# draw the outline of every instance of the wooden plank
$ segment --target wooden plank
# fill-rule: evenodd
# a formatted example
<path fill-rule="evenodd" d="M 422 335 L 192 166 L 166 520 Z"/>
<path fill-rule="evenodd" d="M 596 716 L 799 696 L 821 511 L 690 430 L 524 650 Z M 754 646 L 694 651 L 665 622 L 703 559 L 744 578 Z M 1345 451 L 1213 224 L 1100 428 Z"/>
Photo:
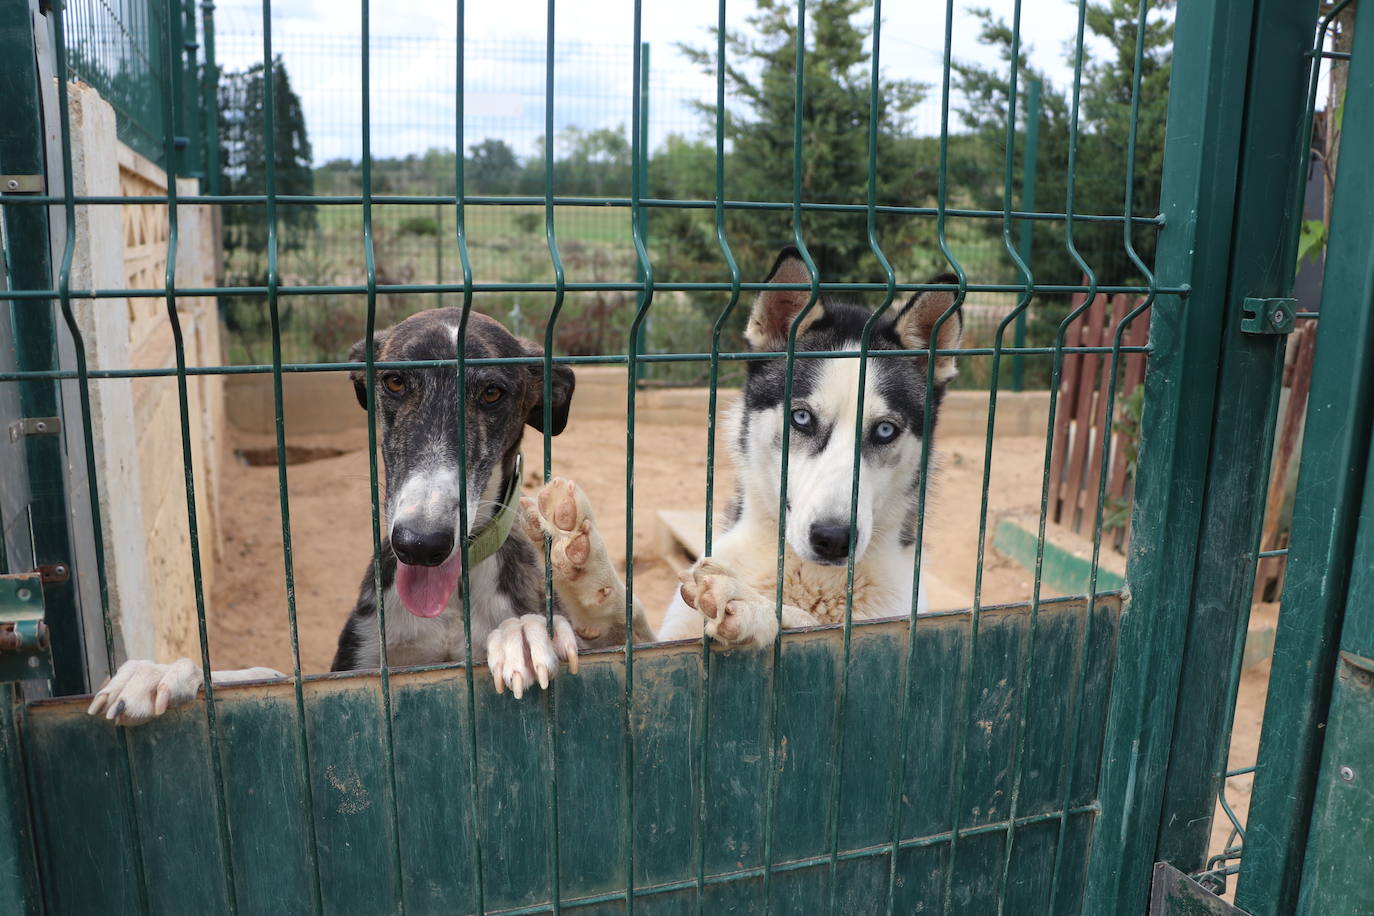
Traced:
<path fill-rule="evenodd" d="M 1286 367 L 1285 376 L 1290 392 L 1280 431 L 1266 496 L 1266 516 L 1260 542 L 1260 550 L 1270 550 L 1286 546 L 1286 539 L 1281 537 L 1285 493 L 1294 464 L 1298 456 L 1297 450 L 1306 417 L 1316 339 L 1316 324 L 1309 323 L 1299 327 L 1291 361 Z M 1282 575 L 1286 565 L 1283 558 L 1267 558 L 1259 561 L 1253 595 L 1256 601 L 1265 600 L 1266 593 L 1274 601 L 1282 591 Z"/>
<path fill-rule="evenodd" d="M 998 825 L 1009 816 L 1023 675 L 1029 691 L 1017 817 L 1057 812 L 1069 778 L 1071 806 L 1093 800 L 1120 603 L 1101 598 L 1094 613 L 1090 644 L 1084 645 L 1087 607 L 1081 602 L 1045 601 L 1040 609 L 1035 670 L 1024 672 L 1031 621 L 1026 606 L 983 609 L 977 658 L 969 659 L 969 611 L 922 616 L 917 624 L 905 780 L 897 794 L 897 709 L 908 635 L 906 620 L 855 623 L 843 743 L 834 733 L 843 659 L 839 627 L 788 633 L 776 674 L 766 653 L 713 651 L 708 682 L 698 642 L 638 648 L 633 708 L 635 816 L 627 831 L 624 814 L 624 664 L 619 652 L 588 653 L 579 674 L 560 679 L 556 704 L 560 888 L 563 904 L 580 912 L 620 911 L 627 838 L 633 840 L 638 907 L 650 913 L 694 912 L 702 723 L 697 712 L 703 686 L 710 690 L 710 734 L 705 751 L 707 910 L 761 911 L 766 766 L 775 747 L 778 782 L 773 810 L 773 910 L 810 911 L 829 898 L 830 800 L 838 753 L 843 765 L 835 896 L 846 913 L 861 910 L 886 897 L 893 795 L 906 845 L 898 855 L 898 907 L 903 913 L 941 900 L 949 861 L 948 830 Z M 310 912 L 314 891 L 304 786 L 312 787 L 324 907 L 330 913 L 396 912 L 431 913 L 475 911 L 474 851 L 479 829 L 487 910 L 539 906 L 550 900 L 551 791 L 547 696 L 496 695 L 484 668 L 475 671 L 480 799 L 474 810 L 470 798 L 466 683 L 462 667 L 397 671 L 392 676 L 396 803 L 393 808 L 378 677 L 372 674 L 309 678 L 305 687 L 310 774 L 299 757 L 294 696 L 289 682 L 217 690 L 238 902 L 242 912 Z M 138 910 L 123 794 L 113 782 L 113 726 L 84 716 L 80 700 L 38 702 L 29 709 L 36 788 L 42 795 L 49 910 L 66 913 Z M 131 732 L 151 906 L 156 911 L 222 912 L 224 875 L 208 767 L 203 705 L 195 704 Z M 952 884 L 958 908 L 980 910 L 994 897 L 1006 850 L 1005 827 L 961 837 Z M 1017 830 L 1006 900 L 1042 902 L 1059 820 L 1030 822 Z M 1076 908 L 1092 814 L 1070 815 L 1062 882 L 1065 912 Z M 776 744 L 767 725 L 771 678 L 780 684 Z M 1067 760 L 1069 723 L 1081 714 L 1083 728 L 1073 761 Z M 395 883 L 393 816 L 400 821 L 401 880 Z M 966 751 L 963 785 L 952 783 L 961 740 Z M 968 666 L 973 672 L 971 704 L 961 707 Z"/>
<path fill-rule="evenodd" d="M 1068 462 L 1065 495 L 1059 521 L 1079 533 L 1082 529 L 1081 498 L 1084 474 L 1092 432 L 1093 412 L 1092 407 L 1100 357 L 1096 354 L 1083 354 L 1074 411 L 1074 442 Z M 1100 346 L 1104 333 L 1104 323 L 1107 300 L 1106 294 L 1100 294 L 1087 312 L 1082 345 L 1090 347 Z"/>
<path fill-rule="evenodd" d="M 1063 473 L 1072 439 L 1074 412 L 1077 402 L 1077 391 L 1082 368 L 1083 355 L 1070 353 L 1062 357 L 1061 379 L 1052 438 L 1051 473 L 1052 521 L 1062 522 L 1062 512 L 1066 495 Z M 1082 346 L 1086 316 L 1084 312 L 1068 328 L 1065 335 L 1065 346 Z M 1080 307 L 1087 297 L 1083 294 L 1072 300 L 1071 311 Z"/>

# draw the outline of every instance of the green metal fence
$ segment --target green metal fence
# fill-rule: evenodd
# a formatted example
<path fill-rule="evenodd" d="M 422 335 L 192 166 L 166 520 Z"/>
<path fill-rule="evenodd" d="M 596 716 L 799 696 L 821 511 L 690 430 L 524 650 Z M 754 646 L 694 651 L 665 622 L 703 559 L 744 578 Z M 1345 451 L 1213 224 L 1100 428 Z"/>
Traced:
<path fill-rule="evenodd" d="M 1321 341 L 1288 581 L 1246 852 L 1209 860 L 1206 826 L 1228 775 L 1226 756 L 1254 575 L 1285 338 L 1291 303 L 1297 221 L 1326 22 L 1313 2 L 1183 3 L 1177 11 L 1161 201 L 1135 199 L 1147 27 L 1157 15 L 1146 0 L 1137 6 L 1119 213 L 1076 209 L 1088 2 L 1077 3 L 1064 199 L 1018 210 L 1019 66 L 1008 66 L 1001 209 L 955 206 L 949 198 L 953 0 L 945 5 L 937 195 L 933 205 L 879 202 L 882 3 L 872 4 L 865 199 L 811 200 L 804 185 L 808 7 L 796 4 L 791 200 L 732 199 L 726 165 L 726 0 L 717 6 L 714 194 L 694 200 L 650 197 L 644 168 L 631 168 L 627 194 L 595 199 L 561 197 L 546 144 L 542 195 L 470 196 L 459 155 L 450 192 L 400 198 L 374 193 L 369 0 L 360 5 L 361 167 L 356 195 L 282 195 L 270 167 L 261 193 L 221 195 L 212 134 L 217 65 L 196 66 L 195 34 L 213 47 L 212 6 L 169 4 L 0 6 L 0 77 L 16 113 L 0 127 L 3 220 L 11 362 L 0 363 L 0 407 L 17 412 L 6 456 L 0 613 L 18 635 L 0 648 L 10 686 L 0 719 L 0 890 L 8 912 L 558 912 L 562 911 L 1144 913 L 1157 860 L 1216 883 L 1240 871 L 1239 903 L 1253 913 L 1368 911 L 1367 854 L 1339 842 L 1369 829 L 1370 689 L 1369 563 L 1371 294 L 1368 174 L 1348 155 L 1337 187 Z M 891 620 L 853 620 L 853 559 L 843 624 L 785 636 L 763 654 L 721 652 L 708 645 L 635 646 L 594 654 L 533 702 L 506 703 L 467 664 L 393 670 L 386 658 L 387 608 L 379 604 L 380 672 L 311 676 L 300 665 L 283 394 L 287 373 L 365 371 L 374 587 L 382 595 L 375 370 L 452 368 L 464 404 L 465 369 L 479 364 L 543 365 L 543 480 L 555 472 L 550 391 L 553 364 L 621 366 L 699 363 L 709 383 L 705 552 L 712 550 L 719 382 L 733 363 L 785 358 L 787 413 L 797 359 L 857 359 L 861 382 L 872 359 L 923 356 L 933 386 L 936 350 L 868 352 L 869 334 L 899 294 L 929 289 L 1016 297 L 989 344 L 939 352 L 988 367 L 987 425 L 972 607 L 925 616 Z M 92 386 L 119 377 L 175 380 L 205 700 L 134 732 L 89 719 L 73 699 L 116 663 L 91 407 Z M 215 691 L 202 583 L 188 386 L 198 375 L 271 374 L 286 603 L 294 668 L 286 682 Z M 1126 589 L 1098 587 L 1110 451 L 1102 448 L 1088 594 L 1048 599 L 1043 587 L 1054 422 L 1064 357 L 1079 352 L 1111 360 L 1102 397 L 1112 417 L 1122 354 L 1148 355 L 1143 428 Z M 730 215 L 751 210 L 786 213 L 809 274 L 807 312 L 826 294 L 864 295 L 880 305 L 857 352 L 797 353 L 794 321 L 783 352 L 733 350 L 730 324 L 744 295 L 763 288 L 735 260 Z M 1036 360 L 1051 367 L 1034 582 L 1024 605 L 991 606 L 982 590 L 1000 377 Z M 381 296 L 427 308 L 441 294 L 468 316 L 484 296 L 511 293 L 548 298 L 543 357 L 382 363 L 373 349 Z M 88 80 L 117 104 L 123 139 L 159 163 L 210 163 L 202 194 L 96 198 L 75 194 L 67 80 L 43 80 L 43 68 Z M 73 287 L 80 208 L 165 206 L 170 230 L 163 284 L 136 290 Z M 261 207 L 267 231 L 264 283 L 191 288 L 177 281 L 179 206 Z M 265 303 L 271 329 L 271 362 L 188 367 L 177 303 L 187 296 L 245 296 Z M 174 338 L 174 367 L 89 369 L 76 304 L 159 299 Z M 281 273 L 283 207 L 357 212 L 363 275 L 357 283 L 291 284 Z M 446 209 L 460 280 L 388 283 L 377 268 L 377 211 L 398 203 Z M 288 363 L 282 347 L 282 301 L 361 296 L 366 306 L 364 362 Z M 551 280 L 483 280 L 469 252 L 469 214 L 507 207 L 539 208 Z M 569 279 L 556 214 L 591 207 L 621 212 L 636 276 L 616 281 Z M 644 217 L 674 210 L 708 214 L 725 269 L 714 280 L 661 279 Z M 611 292 L 634 297 L 624 352 L 566 356 L 556 346 L 560 314 L 572 295 Z M 861 219 L 882 280 L 832 280 L 817 271 L 806 221 L 821 212 Z M 645 353 L 640 332 L 664 292 L 720 300 L 706 349 Z M 900 279 L 883 247 L 884 227 L 903 219 L 929 224 L 957 285 Z M 1351 66 L 1347 128 L 1357 151 L 1374 128 L 1374 13 L 1365 12 Z M 980 278 L 955 256 L 955 226 L 999 225 L 1015 280 Z M 1139 297 L 1106 346 L 1066 347 L 1065 335 L 1100 291 Z M 1101 283 L 1074 238 L 1110 226 L 1141 282 Z M 634 164 L 645 162 L 642 8 L 635 1 L 631 93 L 624 101 Z M 1018 321 L 1037 301 L 1080 295 L 1048 346 L 1021 346 Z M 1082 280 L 1043 275 L 1022 228 L 1051 225 Z M 456 2 L 454 148 L 464 150 L 465 3 Z M 555 0 L 547 0 L 545 135 L 553 135 L 558 68 Z M 625 513 L 634 518 L 637 384 L 627 384 Z M 925 415 L 916 550 L 923 551 L 933 416 Z M 264 69 L 265 162 L 275 163 L 273 68 Z M 626 526 L 626 632 L 633 634 L 634 527 Z M 1149 345 L 1125 346 L 1125 331 L 1149 309 Z M 274 60 L 272 3 L 262 13 L 262 61 Z M 777 615 L 783 606 L 784 497 L 778 529 Z M 1009 60 L 1020 61 L 1021 2 L 1011 17 Z M 41 670 L 50 637 L 53 675 L 20 680 L 31 657 Z M 83 637 L 87 617 L 102 627 L 104 648 Z M 1158 233 L 1157 256 L 1141 255 L 1141 233 Z M 1249 306 L 1279 320 L 1258 328 L 1242 308 Z M 114 53 L 90 36 L 117 32 Z M 851 548 L 860 489 L 851 488 Z M 41 595 L 46 631 L 32 617 Z"/>

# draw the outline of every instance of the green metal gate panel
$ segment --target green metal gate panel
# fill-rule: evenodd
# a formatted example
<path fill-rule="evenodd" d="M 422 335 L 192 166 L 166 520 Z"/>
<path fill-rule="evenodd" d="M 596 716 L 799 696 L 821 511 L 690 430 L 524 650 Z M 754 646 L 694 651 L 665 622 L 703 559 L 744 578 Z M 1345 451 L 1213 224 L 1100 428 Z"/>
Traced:
<path fill-rule="evenodd" d="M 231 847 L 220 846 L 203 710 L 194 706 L 170 713 L 159 725 L 129 732 L 136 809 L 125 811 L 115 730 L 85 715 L 80 702 L 47 700 L 30 708 L 25 737 L 44 859 L 65 864 L 48 875 L 47 905 L 61 913 L 131 912 L 145 907 L 154 912 L 218 912 L 226 909 L 225 859 L 232 856 L 240 912 L 309 912 L 317 879 L 329 913 L 465 912 L 478 910 L 474 862 L 479 841 L 487 912 L 543 912 L 550 907 L 548 740 L 543 699 L 496 695 L 483 669 L 476 676 L 478 810 L 469 807 L 466 678 L 461 668 L 393 672 L 391 684 L 396 796 L 389 789 L 382 700 L 375 675 L 308 678 L 304 689 L 319 873 L 313 874 L 292 686 L 287 683 L 216 690 Z M 701 651 L 695 642 L 638 649 L 631 725 L 634 735 L 634 819 L 626 828 L 621 728 L 625 673 L 618 652 L 585 654 L 580 673 L 559 680 L 557 751 L 561 906 L 594 912 L 624 909 L 626 844 L 633 844 L 636 905 L 652 912 L 691 912 L 699 892 L 706 912 L 761 911 L 770 668 L 753 653 L 714 653 L 709 682 L 712 722 L 706 748 L 705 798 L 697 795 Z M 829 774 L 844 756 L 837 897 L 839 912 L 865 913 L 887 893 L 892 795 L 897 772 L 897 693 L 907 649 L 907 623 L 855 624 L 846 731 L 836 751 L 833 708 L 839 689 L 842 644 L 837 627 L 803 631 L 785 640 L 781 654 L 773 866 L 773 911 L 804 913 L 827 894 Z M 970 615 L 952 612 L 921 619 L 917 629 L 897 865 L 896 912 L 916 912 L 938 905 L 946 878 L 952 813 L 961 831 L 953 898 L 955 912 L 990 913 L 1004 863 L 1020 675 L 1027 648 L 1027 607 L 984 609 L 970 709 L 958 702 L 968 663 Z M 1045 602 L 1040 609 L 1038 662 L 1027 683 L 1026 761 L 1005 902 L 1008 913 L 1044 912 L 1053 870 L 1062 872 L 1060 912 L 1077 912 L 1095 810 L 1094 793 L 1120 602 L 1103 597 L 1090 615 L 1082 601 Z M 1077 708 L 1085 711 L 1083 734 L 1071 761 L 1061 725 Z M 968 722 L 968 762 L 957 794 L 948 765 Z M 140 892 L 127 825 L 139 830 L 147 888 Z M 399 886 L 385 862 L 397 842 L 402 856 Z M 706 882 L 697 889 L 697 843 L 706 844 Z M 1086 664 L 1082 697 L 1063 688 L 1080 682 L 1079 661 Z M 1062 779 L 1070 785 L 1068 809 L 1060 809 Z M 1064 859 L 1050 867 L 1063 828 Z"/>
<path fill-rule="evenodd" d="M 1374 4 L 1360 5 L 1348 79 L 1340 165 L 1336 182 L 1309 416 L 1295 506 L 1289 566 L 1262 735 L 1247 844 L 1236 902 L 1257 914 L 1361 914 L 1374 909 L 1374 703 L 1374 466 L 1370 443 L 1374 432 L 1374 235 L 1374 178 L 1364 153 L 1374 141 Z"/>

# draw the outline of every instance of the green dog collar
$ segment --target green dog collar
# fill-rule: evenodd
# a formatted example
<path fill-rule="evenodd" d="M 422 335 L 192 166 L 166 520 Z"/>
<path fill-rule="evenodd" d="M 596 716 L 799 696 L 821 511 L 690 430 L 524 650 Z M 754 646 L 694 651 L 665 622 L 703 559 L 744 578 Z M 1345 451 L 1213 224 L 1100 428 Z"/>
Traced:
<path fill-rule="evenodd" d="M 500 507 L 494 516 L 477 529 L 469 534 L 467 549 L 468 568 L 473 569 L 485 560 L 496 554 L 512 531 L 519 509 L 518 502 L 523 470 L 523 457 L 521 453 L 517 453 L 514 471 L 500 501 Z"/>

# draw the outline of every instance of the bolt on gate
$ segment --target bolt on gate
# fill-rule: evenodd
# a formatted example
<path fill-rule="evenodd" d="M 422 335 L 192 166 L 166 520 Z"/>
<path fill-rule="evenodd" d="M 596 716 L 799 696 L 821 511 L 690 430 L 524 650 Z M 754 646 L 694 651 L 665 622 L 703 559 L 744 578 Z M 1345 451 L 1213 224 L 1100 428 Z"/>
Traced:
<path fill-rule="evenodd" d="M 495 198 L 467 194 L 464 171 L 464 0 L 458 0 L 453 193 L 406 200 L 452 209 L 461 283 L 391 283 L 377 271 L 373 213 L 396 199 L 374 192 L 369 0 L 361 0 L 361 194 L 301 197 L 279 194 L 271 167 L 262 194 L 219 194 L 213 3 L 9 3 L 0 6 L 0 77 L 8 112 L 0 126 L 0 202 L 5 246 L 0 504 L 0 669 L 9 685 L 0 713 L 0 894 L 5 912 L 558 912 L 562 911 L 1104 913 L 1227 911 L 1215 891 L 1237 874 L 1236 907 L 1254 914 L 1368 912 L 1374 816 L 1374 579 L 1374 402 L 1374 183 L 1353 153 L 1337 178 L 1321 310 L 1298 311 L 1291 297 L 1298 225 L 1321 61 L 1349 67 L 1344 129 L 1355 151 L 1374 142 L 1374 13 L 1364 4 L 1352 53 L 1326 51 L 1327 31 L 1345 3 L 1196 0 L 1177 8 L 1161 205 L 1133 199 L 1147 2 L 1139 3 L 1121 213 L 1074 210 L 1087 2 L 1076 3 L 1066 198 L 1045 211 L 1013 209 L 1020 69 L 1009 65 L 1002 209 L 959 207 L 948 192 L 953 2 L 946 2 L 936 205 L 878 203 L 882 3 L 873 3 L 866 200 L 809 200 L 803 185 L 807 5 L 795 8 L 795 100 L 791 200 L 747 201 L 727 195 L 725 0 L 717 8 L 714 196 L 656 200 L 637 166 L 625 198 L 559 196 L 552 143 L 544 144 L 543 194 Z M 715 467 L 721 367 L 759 358 L 786 359 L 788 410 L 797 360 L 832 359 L 923 358 L 933 384 L 936 350 L 868 352 L 872 319 L 858 351 L 798 353 L 798 316 L 780 353 L 729 350 L 730 315 L 762 285 L 737 267 L 726 216 L 746 208 L 786 212 L 809 274 L 807 311 L 826 294 L 867 295 L 888 312 L 898 295 L 928 289 L 1016 296 L 989 346 L 937 351 L 990 368 L 977 561 L 983 570 L 1000 377 L 1009 359 L 1052 366 L 1033 589 L 1023 605 L 985 604 L 979 579 L 969 609 L 918 616 L 883 621 L 843 623 L 785 634 L 764 653 L 718 651 L 704 641 L 594 652 L 532 702 L 509 703 L 467 664 L 392 669 L 345 675 L 305 675 L 298 646 L 282 380 L 292 373 L 365 371 L 374 572 L 381 593 L 375 370 L 417 365 L 379 361 L 372 344 L 380 296 L 414 297 L 416 311 L 441 292 L 461 302 L 464 327 L 478 294 L 516 291 L 552 301 L 540 358 L 427 360 L 419 366 L 454 370 L 462 399 L 466 367 L 514 362 L 544 369 L 543 480 L 554 474 L 549 388 L 554 364 L 620 366 L 633 381 L 644 364 L 697 361 L 709 367 L 707 474 Z M 128 642 L 110 612 L 120 499 L 102 479 L 96 416 L 103 384 L 151 378 L 175 384 L 180 480 L 205 700 L 132 731 L 84 716 L 84 695 L 121 661 Z M 285 589 L 294 664 L 288 679 L 217 690 L 211 682 L 192 403 L 201 382 L 230 374 L 272 377 Z M 1099 395 L 1112 418 L 1124 358 L 1146 357 L 1140 454 L 1124 588 L 1099 587 L 1111 448 L 1096 449 L 1090 583 L 1084 595 L 1041 597 L 1058 394 L 1066 357 L 1110 360 Z M 1227 755 L 1259 547 L 1287 329 L 1320 316 L 1320 331 L 1273 670 L 1248 825 L 1226 805 Z M 304 204 L 359 212 L 365 282 L 309 286 L 282 276 L 278 227 L 284 207 Z M 260 207 L 268 228 L 266 282 L 238 287 L 183 278 L 194 207 Z M 553 282 L 488 283 L 473 269 L 464 221 L 474 210 L 522 205 L 541 208 Z M 366 299 L 365 360 L 292 364 L 281 359 L 281 299 L 346 293 Z M 151 163 L 138 193 L 86 194 L 92 162 L 74 156 L 71 79 L 80 78 L 114 104 L 121 138 Z M 188 299 L 255 296 L 271 316 L 271 363 L 229 366 L 189 359 Z M 579 206 L 625 210 L 635 279 L 586 283 L 567 279 L 554 213 Z M 143 284 L 101 285 L 84 263 L 95 222 L 121 207 L 162 214 L 161 273 Z M 643 217 L 672 209 L 710 213 L 725 271 L 709 282 L 656 280 Z M 623 354 L 558 355 L 555 328 L 569 293 L 628 292 L 636 302 Z M 886 282 L 830 282 L 815 269 L 804 217 L 825 210 L 860 217 Z M 640 331 L 665 293 L 722 298 L 708 352 L 645 353 Z M 94 364 L 105 314 L 144 308 L 171 337 L 174 367 Z M 883 248 L 880 218 L 930 222 L 956 284 L 901 283 Z M 985 282 L 954 257 L 951 229 L 978 220 L 999 224 L 1017 281 Z M 1075 244 L 1076 228 L 1114 226 L 1141 282 L 1102 284 Z M 1054 225 L 1083 280 L 1043 279 L 1016 229 L 1035 222 Z M 1050 347 L 1004 343 L 1038 295 L 1076 296 Z M 636 383 L 626 385 L 626 633 L 633 634 Z M 1136 299 L 1097 346 L 1065 343 L 1100 293 Z M 634 163 L 646 160 L 640 1 L 635 0 L 629 135 Z M 544 123 L 553 136 L 557 74 L 556 0 L 547 0 Z M 1211 857 L 1207 837 L 1218 797 L 1242 841 Z M 932 417 L 925 418 L 915 550 L 922 551 Z M 265 161 L 275 163 L 273 68 L 264 68 Z M 262 60 L 273 60 L 272 0 L 263 0 Z M 703 517 L 709 555 L 716 498 L 709 475 Z M 1019 60 L 1021 2 L 1012 17 L 1011 60 Z M 1142 233 L 1158 233 L 1152 263 L 1137 250 Z M 1149 320 L 1148 344 L 1128 344 L 1136 320 Z"/>

